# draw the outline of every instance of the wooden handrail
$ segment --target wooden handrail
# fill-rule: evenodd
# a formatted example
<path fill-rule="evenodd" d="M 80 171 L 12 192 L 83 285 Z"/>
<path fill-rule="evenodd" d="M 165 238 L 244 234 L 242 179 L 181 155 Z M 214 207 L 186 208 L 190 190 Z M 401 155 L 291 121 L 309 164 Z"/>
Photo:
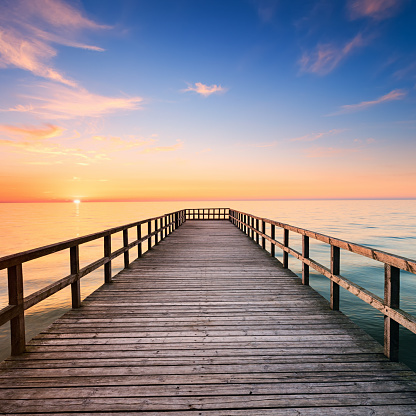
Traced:
<path fill-rule="evenodd" d="M 266 241 L 271 243 L 270 253 L 274 258 L 276 246 L 283 250 L 283 267 L 288 267 L 288 254 L 302 261 L 302 284 L 309 285 L 309 269 L 312 268 L 330 280 L 331 288 L 330 307 L 335 310 L 339 309 L 339 286 L 347 290 L 385 315 L 385 354 L 392 360 L 398 360 L 398 350 L 399 324 L 416 334 L 416 317 L 400 309 L 399 304 L 400 269 L 416 274 L 416 261 L 406 258 L 297 227 L 228 208 L 190 208 L 116 227 L 92 234 L 7 256 L 0 258 L 0 270 L 8 268 L 9 305 L 0 310 L 0 325 L 11 322 L 11 335 L 12 355 L 20 354 L 25 348 L 24 311 L 71 284 L 72 308 L 81 307 L 80 286 L 80 279 L 100 267 L 104 266 L 104 281 L 111 284 L 111 261 L 123 253 L 125 269 L 130 263 L 129 251 L 137 246 L 137 257 L 141 257 L 143 252 L 142 244 L 147 241 L 148 250 L 152 249 L 152 238 L 156 244 L 188 220 L 229 220 L 243 232 L 266 250 Z M 61 251 L 70 248 L 70 275 L 63 278 L 25 297 L 23 295 L 23 263 Z M 340 249 L 364 256 L 383 263 L 385 268 L 385 295 L 383 299 L 340 275 Z M 83 268 L 79 268 L 79 247 L 83 244 L 104 237 L 104 256 Z M 328 244 L 331 248 L 331 256 L 330 269 L 310 258 L 309 238 Z M 289 246 L 289 231 L 302 235 L 302 254 Z M 119 232 L 123 232 L 123 246 L 113 252 L 111 248 L 111 236 Z M 284 229 L 283 242 L 276 241 L 276 227 Z M 135 227 L 137 236 L 133 242 L 129 243 L 128 231 Z M 147 234 L 143 236 L 141 226 L 147 224 Z M 266 232 L 266 224 L 270 224 L 270 236 Z"/>
<path fill-rule="evenodd" d="M 9 305 L 0 310 L 0 326 L 10 321 L 11 331 L 11 355 L 17 355 L 25 351 L 25 322 L 24 311 L 44 300 L 71 284 L 72 308 L 80 308 L 81 302 L 80 279 L 100 267 L 104 265 L 104 283 L 111 283 L 112 277 L 111 264 L 112 260 L 123 254 L 125 268 L 129 267 L 130 262 L 129 251 L 138 245 L 138 257 L 142 256 L 142 243 L 148 240 L 148 250 L 152 249 L 152 237 L 157 244 L 186 221 L 186 214 L 185 209 L 167 214 L 116 227 L 92 234 L 7 256 L 0 258 L 0 269 L 8 269 Z M 70 275 L 63 278 L 25 297 L 23 295 L 23 263 L 61 251 L 70 248 Z M 84 244 L 104 237 L 104 256 L 90 264 L 80 269 L 79 264 L 79 246 Z M 112 252 L 111 245 L 111 236 L 119 232 L 123 232 L 123 247 Z M 129 244 L 128 232 L 132 227 L 137 227 L 137 238 Z M 148 235 L 141 236 L 141 224 L 148 224 Z M 151 229 L 154 222 L 154 230 Z"/>
<path fill-rule="evenodd" d="M 399 324 L 416 334 L 416 317 L 400 309 L 399 304 L 400 269 L 416 274 L 416 261 L 379 250 L 342 240 L 276 221 L 259 217 L 240 211 L 229 209 L 229 220 L 243 232 L 253 239 L 256 233 L 256 242 L 260 236 L 263 240 L 263 249 L 265 239 L 271 243 L 271 255 L 275 257 L 275 246 L 281 248 L 283 252 L 283 267 L 288 267 L 288 258 L 289 254 L 302 262 L 302 281 L 303 285 L 309 285 L 309 268 L 311 267 L 321 274 L 330 279 L 330 307 L 335 310 L 339 310 L 339 288 L 340 286 L 381 312 L 385 316 L 384 327 L 384 354 L 393 361 L 398 361 L 399 345 Z M 364 256 L 375 260 L 384 263 L 385 274 L 384 293 L 384 300 L 369 291 L 345 278 L 340 273 L 340 249 Z M 326 243 L 331 247 L 330 269 L 329 269 L 310 258 L 309 243 L 310 238 Z M 302 254 L 289 246 L 289 231 L 302 235 Z M 275 240 L 275 226 L 284 229 L 283 243 Z M 263 225 L 261 232 L 258 226 L 254 227 L 254 220 L 270 225 L 271 235 L 267 235 Z"/>
<path fill-rule="evenodd" d="M 229 208 L 190 208 L 185 210 L 187 220 L 229 220 Z"/>

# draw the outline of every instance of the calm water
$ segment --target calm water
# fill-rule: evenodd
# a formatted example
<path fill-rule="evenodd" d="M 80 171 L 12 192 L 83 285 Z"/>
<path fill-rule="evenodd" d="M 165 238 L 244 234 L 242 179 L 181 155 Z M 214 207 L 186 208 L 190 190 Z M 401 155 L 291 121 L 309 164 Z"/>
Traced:
<path fill-rule="evenodd" d="M 112 203 L 0 204 L 0 213 L 2 220 L 0 228 L 0 256 L 7 255 L 147 218 L 184 208 L 203 207 L 229 207 L 372 247 L 410 258 L 416 259 L 416 200 L 388 200 L 360 201 L 277 201 L 187 202 Z M 69 250 L 24 264 L 24 284 L 25 296 L 69 274 Z M 382 264 L 369 259 L 341 251 L 341 274 L 383 298 L 384 273 Z M 26 311 L 27 340 L 37 334 L 70 308 L 70 293 L 68 288 Z M 383 339 L 383 315 L 341 288 L 341 310 L 381 343 Z M 416 316 L 416 276 L 401 271 L 401 308 Z M 401 360 L 416 370 L 416 336 L 401 328 Z M 102 241 L 98 240 L 80 247 L 81 268 L 103 255 Z M 102 284 L 103 270 L 99 269 L 81 280 L 82 296 L 86 296 Z M 329 248 L 324 244 L 311 240 L 310 257 L 329 267 Z M 311 272 L 311 286 L 329 299 L 329 280 Z M 9 356 L 9 330 L 7 324 L 0 328 L 0 360 Z M 0 271 L 0 308 L 7 306 L 7 280 L 5 271 Z M 289 245 L 301 251 L 301 238 L 291 232 Z M 300 276 L 302 264 L 289 256 L 289 267 Z M 112 241 L 113 250 L 122 246 L 122 236 L 120 232 Z M 117 273 L 122 267 L 122 255 L 113 264 L 113 274 Z M 282 240 L 278 230 L 276 238 Z M 279 251 L 276 256 L 282 258 Z"/>

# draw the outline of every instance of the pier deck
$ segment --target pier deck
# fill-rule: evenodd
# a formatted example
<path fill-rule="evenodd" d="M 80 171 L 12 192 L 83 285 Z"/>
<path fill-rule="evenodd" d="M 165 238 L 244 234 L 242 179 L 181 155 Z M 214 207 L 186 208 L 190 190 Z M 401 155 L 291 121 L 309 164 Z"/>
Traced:
<path fill-rule="evenodd" d="M 228 221 L 194 221 L 187 222 L 122 272 L 83 301 L 82 308 L 71 310 L 28 344 L 26 353 L 3 362 L 0 374 L 0 414 L 116 414 L 213 416 L 262 415 L 416 415 L 416 376 L 405 365 L 389 361 L 383 354 L 383 348 L 341 313 L 330 309 L 328 302 L 263 250 Z"/>

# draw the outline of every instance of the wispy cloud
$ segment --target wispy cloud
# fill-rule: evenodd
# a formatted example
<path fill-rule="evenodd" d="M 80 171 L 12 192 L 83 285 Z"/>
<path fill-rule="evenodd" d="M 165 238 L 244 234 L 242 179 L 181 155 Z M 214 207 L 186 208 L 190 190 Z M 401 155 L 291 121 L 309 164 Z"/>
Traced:
<path fill-rule="evenodd" d="M 359 150 L 356 148 L 346 148 L 324 147 L 312 147 L 314 148 L 305 149 L 306 156 L 310 158 L 319 158 L 339 156 L 345 156 L 345 155 L 357 152 Z"/>
<path fill-rule="evenodd" d="M 29 71 L 38 76 L 73 87 L 77 86 L 76 82 L 68 78 L 61 72 L 53 67 L 49 62 L 57 55 L 57 51 L 51 44 L 59 44 L 79 48 L 103 51 L 99 47 L 88 45 L 78 41 L 79 34 L 85 29 L 94 30 L 109 28 L 108 26 L 100 25 L 85 17 L 79 10 L 60 0 L 16 0 L 12 2 L 1 2 L 0 7 L 0 68 L 15 67 Z"/>
<path fill-rule="evenodd" d="M 50 124 L 45 124 L 41 127 L 27 126 L 19 126 L 6 125 L 2 124 L 4 125 L 0 125 L 0 135 L 2 131 L 3 132 L 9 135 L 15 136 L 27 139 L 32 139 L 41 140 L 48 139 L 61 136 L 65 129 L 56 125 Z"/>
<path fill-rule="evenodd" d="M 339 111 L 335 112 L 336 113 L 329 114 L 329 116 L 350 113 L 366 109 L 375 105 L 391 101 L 400 100 L 404 98 L 407 94 L 407 92 L 399 89 L 395 89 L 389 93 L 382 96 L 374 100 L 370 101 L 364 101 L 357 104 L 345 105 L 341 106 Z"/>
<path fill-rule="evenodd" d="M 396 79 L 405 79 L 409 78 L 410 79 L 414 79 L 416 76 L 416 61 L 413 61 L 404 67 L 396 71 L 393 75 Z"/>
<path fill-rule="evenodd" d="M 277 9 L 278 3 L 274 0 L 251 0 L 251 1 L 256 9 L 259 17 L 262 22 L 264 23 L 268 23 L 272 21 L 275 15 Z"/>
<path fill-rule="evenodd" d="M 367 17 L 372 18 L 376 20 L 381 20 L 392 17 L 396 14 L 400 7 L 403 2 L 402 0 L 349 0 L 347 4 L 347 8 L 349 13 L 349 17 L 353 20 L 360 18 Z"/>
<path fill-rule="evenodd" d="M 319 75 L 326 75 L 336 68 L 340 62 L 348 56 L 354 51 L 366 45 L 369 40 L 364 38 L 361 34 L 357 34 L 353 39 L 341 47 L 331 43 L 317 45 L 314 51 L 304 53 L 299 61 L 301 72 L 315 73 Z"/>
<path fill-rule="evenodd" d="M 85 149 L 75 146 L 69 147 L 57 142 L 64 140 L 70 140 L 79 137 L 79 133 L 75 131 L 74 137 L 62 137 L 65 130 L 63 127 L 49 123 L 38 126 L 23 125 L 16 126 L 0 124 L 0 146 L 11 149 L 21 154 L 26 153 L 36 154 L 36 160 L 31 160 L 24 162 L 29 164 L 46 165 L 52 165 L 64 163 L 62 159 L 85 165 L 95 162 L 109 160 L 107 154 L 100 149 L 98 150 Z M 40 156 L 44 156 L 44 159 L 39 159 Z"/>
<path fill-rule="evenodd" d="M 30 112 L 34 110 L 33 106 L 29 105 L 15 105 L 17 106 L 6 109 L 0 109 L 0 112 L 18 112 L 22 113 L 26 112 Z"/>
<path fill-rule="evenodd" d="M 65 147 L 60 144 L 42 141 L 14 140 L 0 139 L 0 146 L 4 146 L 16 149 L 20 152 L 24 151 L 27 152 L 54 158 L 51 160 L 42 161 L 36 160 L 35 162 L 30 161 L 31 164 L 58 164 L 62 163 L 62 160 L 56 160 L 55 158 L 66 158 L 83 165 L 88 165 L 95 162 L 109 160 L 111 159 L 106 154 L 92 150 L 84 150 L 80 148 L 72 147 Z"/>
<path fill-rule="evenodd" d="M 93 140 L 103 143 L 107 147 L 113 151 L 118 151 L 136 149 L 154 145 L 157 141 L 157 139 L 153 137 L 147 138 L 130 136 L 126 138 L 110 136 L 111 137 L 101 136 L 93 136 Z"/>
<path fill-rule="evenodd" d="M 270 148 L 275 147 L 278 145 L 278 141 L 273 141 L 271 142 L 267 142 L 249 143 L 245 145 L 244 146 L 244 147 L 257 148 Z"/>
<path fill-rule="evenodd" d="M 228 90 L 220 85 L 218 85 L 214 84 L 210 86 L 198 82 L 193 85 L 189 84 L 188 83 L 188 88 L 182 90 L 182 92 L 195 92 L 206 97 L 212 94 L 217 93 L 224 93 Z"/>
<path fill-rule="evenodd" d="M 49 119 L 69 119 L 81 117 L 98 117 L 107 114 L 125 110 L 136 110 L 140 108 L 140 103 L 144 100 L 140 97 L 110 97 L 92 93 L 83 88 L 72 88 L 62 85 L 47 82 L 34 86 L 30 95 L 22 95 L 21 98 L 28 103 L 0 111 L 19 111 L 31 113 Z"/>
<path fill-rule="evenodd" d="M 333 135 L 341 133 L 345 131 L 345 129 L 333 129 L 327 132 L 313 133 L 302 136 L 290 139 L 291 142 L 301 141 L 304 142 L 309 142 L 317 140 L 321 138 L 329 135 Z"/>
<path fill-rule="evenodd" d="M 182 148 L 184 143 L 182 140 L 177 140 L 177 142 L 175 145 L 167 146 L 160 146 L 148 148 L 147 148 L 140 152 L 144 154 L 154 153 L 169 152 L 176 151 Z"/>

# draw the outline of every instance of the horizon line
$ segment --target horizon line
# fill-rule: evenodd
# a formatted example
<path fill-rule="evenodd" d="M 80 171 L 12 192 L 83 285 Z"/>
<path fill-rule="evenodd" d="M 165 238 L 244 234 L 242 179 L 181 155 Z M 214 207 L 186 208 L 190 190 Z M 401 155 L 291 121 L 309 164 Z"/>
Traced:
<path fill-rule="evenodd" d="M 416 197 L 370 197 L 366 198 L 354 197 L 347 197 L 343 198 L 338 198 L 263 198 L 255 199 L 257 198 L 243 199 L 240 198 L 236 199 L 222 199 L 224 198 L 216 199 L 159 199 L 137 200 L 126 199 L 114 200 L 107 199 L 101 200 L 102 199 L 92 200 L 82 200 L 82 198 L 76 198 L 82 203 L 118 203 L 122 202 L 126 203 L 128 202 L 135 203 L 139 202 L 143 203 L 150 202 L 209 202 L 213 201 L 218 202 L 226 201 L 233 202 L 248 202 L 263 201 L 267 202 L 280 201 L 337 201 L 360 200 L 376 201 L 389 200 L 389 201 L 398 200 L 416 200 Z M 63 200 L 24 200 L 0 201 L 0 203 L 74 203 L 74 199 L 67 199 Z"/>

